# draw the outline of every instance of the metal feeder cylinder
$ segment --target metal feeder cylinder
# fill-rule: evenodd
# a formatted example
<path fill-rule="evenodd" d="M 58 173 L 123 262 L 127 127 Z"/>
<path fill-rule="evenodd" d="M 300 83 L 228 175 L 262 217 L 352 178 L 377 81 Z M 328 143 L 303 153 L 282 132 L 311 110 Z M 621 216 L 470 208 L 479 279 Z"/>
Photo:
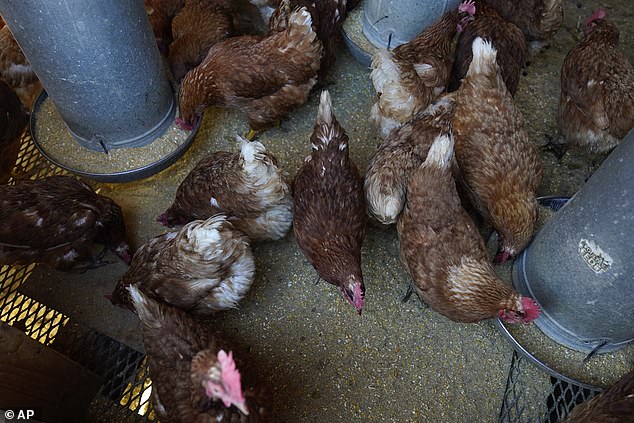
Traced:
<path fill-rule="evenodd" d="M 165 132 L 172 122 L 175 112 L 174 97 L 142 0 L 120 0 L 115 3 L 93 0 L 38 1 L 34 0 L 2 0 L 0 4 L 0 12 L 58 110 L 71 133 L 80 145 L 93 150 L 101 151 L 125 147 L 139 147 L 149 143 Z"/>
<path fill-rule="evenodd" d="M 547 336 L 566 347 L 585 352 L 607 352 L 616 350 L 634 340 L 634 251 L 632 241 L 634 237 L 634 132 L 630 132 L 574 197 L 546 223 L 526 250 L 515 262 L 513 270 L 514 283 L 521 292 L 535 298 L 543 312 L 535 323 Z"/>

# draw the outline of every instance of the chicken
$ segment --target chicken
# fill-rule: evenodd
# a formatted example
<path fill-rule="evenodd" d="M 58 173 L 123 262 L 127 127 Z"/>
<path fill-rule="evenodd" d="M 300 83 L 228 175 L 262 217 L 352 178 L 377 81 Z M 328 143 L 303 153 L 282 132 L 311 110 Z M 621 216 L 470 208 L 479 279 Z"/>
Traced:
<path fill-rule="evenodd" d="M 155 412 L 162 423 L 179 422 L 266 422 L 268 398 L 266 390 L 257 385 L 252 371 L 248 371 L 244 362 L 239 362 L 238 355 L 231 351 L 228 342 L 219 334 L 214 332 L 181 310 L 156 302 L 142 293 L 137 287 L 131 286 L 129 290 L 133 305 L 143 325 L 143 340 L 149 367 L 149 375 L 152 382 L 152 398 Z"/>
<path fill-rule="evenodd" d="M 312 152 L 306 157 L 293 182 L 294 207 L 293 220 L 293 230 L 299 246 L 320 277 L 339 288 L 347 301 L 354 306 L 360 315 L 363 307 L 365 291 L 361 269 L 361 248 L 365 232 L 366 218 L 362 180 L 356 167 L 350 158 L 348 137 L 334 116 L 329 91 L 322 91 L 316 122 L 311 138 Z"/>
<path fill-rule="evenodd" d="M 125 240 L 125 228 L 121 208 L 111 199 L 97 194 L 87 185 L 75 178 L 67 176 L 52 176 L 38 180 L 22 180 L 13 185 L 0 185 L 0 264 L 15 264 L 46 263 L 60 270 L 67 270 L 85 265 L 89 268 L 104 264 L 101 260 L 108 247 L 128 265 L 131 257 L 129 247 Z M 94 255 L 92 250 L 93 242 L 106 246 L 100 254 Z"/>
<path fill-rule="evenodd" d="M 599 9 L 588 19 L 582 41 L 568 53 L 564 61 L 561 72 L 561 93 L 558 114 L 559 128 L 567 143 L 587 150 L 593 153 L 606 153 L 612 150 L 628 133 L 634 126 L 634 70 L 628 59 L 618 48 L 619 32 L 615 25 L 606 18 L 605 10 Z"/>
<path fill-rule="evenodd" d="M 325 1 L 303 0 L 282 0 L 279 6 L 270 18 L 269 27 L 271 31 L 277 31 L 282 30 L 287 27 L 288 18 L 292 11 L 299 7 L 305 7 L 311 14 L 313 25 L 316 29 L 317 36 L 322 43 L 323 47 L 319 73 L 319 83 L 326 84 L 326 75 L 336 58 L 337 41 L 344 21 L 348 12 L 346 0 L 331 0 Z"/>
<path fill-rule="evenodd" d="M 472 57 L 472 44 L 474 39 L 478 37 L 490 40 L 497 52 L 497 62 L 504 81 L 511 95 L 515 94 L 521 73 L 528 57 L 528 48 L 524 34 L 518 27 L 502 18 L 495 10 L 484 3 L 477 2 L 477 11 L 474 18 L 459 36 L 456 48 L 449 90 L 453 91 L 457 89 L 468 70 Z"/>
<path fill-rule="evenodd" d="M 304 7 L 293 12 L 289 19 L 289 27 L 285 30 L 266 37 L 246 36 L 235 37 L 222 41 L 211 48 L 203 63 L 188 73 L 182 82 L 179 95 L 180 116 L 177 121 L 183 129 L 191 129 L 201 116 L 206 106 L 238 108 L 247 114 L 250 128 L 248 138 L 252 139 L 257 131 L 280 119 L 305 102 L 311 89 L 316 83 L 322 47 L 313 29 L 310 14 Z"/>
<path fill-rule="evenodd" d="M 621 423 L 630 421 L 634 415 L 634 370 L 622 376 L 620 380 L 605 391 L 602 392 L 586 402 L 575 407 L 567 418 L 561 423 Z"/>
<path fill-rule="evenodd" d="M 364 181 L 364 190 L 369 213 L 382 223 L 387 224 L 395 223 L 405 203 L 407 180 L 409 174 L 423 163 L 427 155 L 428 150 L 439 132 L 450 132 L 450 121 L 453 115 L 455 94 L 447 94 L 428 106 L 424 111 L 418 114 L 409 122 L 391 132 L 383 142 L 370 160 Z"/>
<path fill-rule="evenodd" d="M 171 71 L 176 81 L 181 81 L 187 72 L 200 64 L 204 59 L 212 46 L 231 35 L 233 28 L 233 16 L 234 0 L 186 0 L 185 5 L 172 21 L 172 31 L 173 41 L 169 48 L 169 62 Z"/>
<path fill-rule="evenodd" d="M 524 34 L 526 38 L 531 44 L 532 50 L 537 51 L 548 45 L 550 41 L 562 24 L 564 15 L 563 0 L 524 0 L 520 1 L 512 0 L 482 0 L 490 6 L 496 9 L 499 14 L 507 21 L 516 25 Z"/>
<path fill-rule="evenodd" d="M 15 164 L 19 152 L 21 136 L 28 120 L 27 115 L 19 98 L 11 88 L 2 80 L 0 80 L 0 185 L 8 182 Z"/>
<path fill-rule="evenodd" d="M 253 283 L 255 269 L 254 260 L 247 238 L 233 227 L 224 215 L 216 215 L 204 221 L 192 221 L 177 232 L 170 232 L 153 238 L 135 253 L 130 267 L 117 283 L 110 299 L 114 305 L 131 308 L 127 291 L 127 286 L 136 286 L 146 295 L 154 300 L 171 305 L 197 315 L 206 316 L 221 310 L 235 308 Z"/>
<path fill-rule="evenodd" d="M 397 47 L 392 51 L 381 49 L 373 56 L 371 78 L 378 97 L 371 110 L 371 119 L 379 129 L 381 137 L 385 139 L 391 130 L 407 122 L 417 113 L 423 110 L 447 88 L 452 65 L 451 44 L 456 32 L 461 32 L 475 13 L 475 6 L 471 0 L 461 3 L 458 9 L 448 12 L 438 21 L 427 28 L 411 41 Z"/>
<path fill-rule="evenodd" d="M 42 86 L 37 76 L 7 26 L 4 26 L 0 31 L 0 79 L 2 79 L 15 91 L 27 111 L 31 111 L 36 100 L 42 89 Z"/>
<path fill-rule="evenodd" d="M 398 234 L 401 246 L 401 256 L 413 280 L 415 290 L 421 299 L 436 311 L 454 321 L 470 323 L 497 316 L 507 323 L 530 322 L 539 316 L 539 309 L 536 303 L 528 297 L 522 297 L 507 284 L 498 278 L 488 260 L 486 248 L 475 224 L 461 205 L 452 174 L 453 140 L 451 133 L 440 133 L 431 146 L 425 162 L 410 175 L 407 202 L 397 225 Z"/>
<path fill-rule="evenodd" d="M 144 0 L 144 4 L 159 50 L 166 57 L 169 51 L 169 46 L 172 40 L 171 25 L 172 18 L 163 10 L 154 6 L 152 0 Z"/>
<path fill-rule="evenodd" d="M 473 58 L 466 76 L 457 92 L 455 111 L 452 122 L 456 139 L 455 152 L 463 186 L 475 208 L 492 224 L 498 233 L 499 247 L 496 262 L 501 263 L 522 251 L 531 240 L 537 213 L 537 205 L 535 194 L 541 182 L 542 168 L 537 148 L 528 138 L 521 112 L 515 105 L 512 97 L 502 79 L 496 60 L 496 51 L 488 41 L 476 38 L 473 43 Z"/>
<path fill-rule="evenodd" d="M 225 213 L 235 228 L 247 235 L 251 240 L 276 240 L 284 237 L 289 230 L 292 222 L 292 199 L 289 188 L 276 158 L 265 151 L 265 147 L 259 142 L 249 142 L 238 136 L 241 149 L 241 153 L 215 152 L 202 159 L 179 186 L 172 206 L 157 219 L 166 226 L 171 226 L 177 223 L 184 223 L 197 219 L 205 219 L 218 213 Z"/>

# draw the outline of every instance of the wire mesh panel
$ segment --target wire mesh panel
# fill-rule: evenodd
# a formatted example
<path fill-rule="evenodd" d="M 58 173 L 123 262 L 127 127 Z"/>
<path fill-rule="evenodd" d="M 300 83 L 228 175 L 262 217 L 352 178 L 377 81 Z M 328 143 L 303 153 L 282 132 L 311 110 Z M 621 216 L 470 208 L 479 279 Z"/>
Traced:
<path fill-rule="evenodd" d="M 499 423 L 557 423 L 566 417 L 575 406 L 591 398 L 601 391 L 581 386 L 546 374 L 520 355 L 514 350 L 499 418 Z"/>
<path fill-rule="evenodd" d="M 0 266 L 0 320 L 5 322 L 19 329 L 32 338 L 64 355 L 102 377 L 105 381 L 89 410 L 93 417 L 86 417 L 86 421 L 127 422 L 154 420 L 154 414 L 150 407 L 151 382 L 148 377 L 148 370 L 143 354 L 116 341 L 96 331 L 74 323 L 62 313 L 19 292 L 19 288 L 26 282 L 37 265 L 23 265 Z M 69 173 L 50 162 L 40 154 L 31 137 L 30 133 L 27 129 L 22 135 L 19 155 L 12 173 L 9 185 L 20 179 L 39 179 L 49 176 Z"/>

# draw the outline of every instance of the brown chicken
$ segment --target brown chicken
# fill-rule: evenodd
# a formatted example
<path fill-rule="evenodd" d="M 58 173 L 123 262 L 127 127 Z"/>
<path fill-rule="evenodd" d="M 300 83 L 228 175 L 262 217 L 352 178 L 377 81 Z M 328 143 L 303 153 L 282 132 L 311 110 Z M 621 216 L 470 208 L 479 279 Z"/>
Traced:
<path fill-rule="evenodd" d="M 255 268 L 253 255 L 247 238 L 233 227 L 224 215 L 217 215 L 204 221 L 198 220 L 185 225 L 180 231 L 167 233 L 153 238 L 135 253 L 130 267 L 118 282 L 110 299 L 113 304 L 130 308 L 127 287 L 132 285 L 137 287 L 153 300 L 174 306 L 196 315 L 206 316 L 218 311 L 236 307 L 238 302 L 243 298 L 253 282 Z"/>
<path fill-rule="evenodd" d="M 354 306 L 360 315 L 363 307 L 365 291 L 361 269 L 361 248 L 365 232 L 366 219 L 363 188 L 363 183 L 357 168 L 350 158 L 348 137 L 334 116 L 329 91 L 322 91 L 316 123 L 311 137 L 312 153 L 306 157 L 293 182 L 294 207 L 293 218 L 294 233 L 300 248 L 321 278 L 338 287 L 347 301 Z"/>
<path fill-rule="evenodd" d="M 46 263 L 60 270 L 69 270 L 75 267 L 85 266 L 89 268 L 107 264 L 101 261 L 108 247 L 129 265 L 131 254 L 125 239 L 125 229 L 121 208 L 111 199 L 97 194 L 87 185 L 75 178 L 67 176 L 53 176 L 39 180 L 22 180 L 13 185 L 0 185 L 0 264 L 15 264 Z M 105 246 L 102 252 L 95 255 L 92 247 L 95 242 Z"/>
<path fill-rule="evenodd" d="M 439 132 L 449 133 L 450 129 L 450 123 L 454 109 L 454 94 L 447 94 L 428 106 L 424 111 L 418 114 L 409 122 L 399 128 L 393 130 L 383 142 L 370 160 L 364 179 L 364 191 L 369 213 L 382 223 L 387 224 L 395 223 L 405 203 L 408 175 L 424 162 L 429 148 Z"/>
<path fill-rule="evenodd" d="M 605 11 L 600 8 L 588 19 L 582 41 L 568 53 L 564 61 L 561 72 L 561 93 L 558 114 L 558 122 L 562 135 L 569 144 L 580 147 L 595 153 L 606 153 L 612 150 L 628 133 L 634 126 L 634 69 L 628 59 L 618 48 L 619 32 L 615 25 L 607 19 Z"/>
<path fill-rule="evenodd" d="M 499 246 L 496 262 L 501 263 L 522 251 L 532 238 L 534 224 L 537 216 L 537 205 L 535 193 L 541 183 L 542 169 L 537 147 L 528 139 L 522 114 L 516 106 L 501 76 L 496 60 L 496 51 L 488 41 L 476 38 L 473 43 L 473 58 L 468 71 L 457 93 L 454 117 L 452 122 L 456 139 L 455 152 L 464 188 L 473 204 L 487 221 L 492 223 L 498 234 Z"/>
<path fill-rule="evenodd" d="M 401 249 L 401 256 L 413 280 L 415 290 L 421 299 L 436 311 L 454 321 L 461 322 L 474 322 L 497 316 L 507 323 L 528 323 L 539 316 L 539 308 L 532 299 L 520 295 L 497 277 L 488 259 L 486 248 L 476 226 L 461 204 L 452 174 L 453 142 L 451 134 L 442 133 L 437 136 L 429 151 L 425 162 L 409 177 L 407 202 L 397 226 Z"/>
<path fill-rule="evenodd" d="M 282 30 L 287 26 L 288 18 L 293 10 L 299 7 L 305 7 L 311 13 L 313 25 L 316 30 L 317 36 L 322 43 L 323 47 L 319 73 L 319 81 L 323 84 L 327 83 L 325 79 L 328 71 L 336 59 L 336 50 L 341 28 L 348 12 L 346 0 L 328 0 L 324 1 L 306 0 L 283 0 L 271 17 L 269 23 L 269 27 L 271 31 L 277 31 Z"/>
<path fill-rule="evenodd" d="M 144 0 L 144 4 L 159 50 L 166 57 L 169 51 L 169 46 L 172 40 L 171 29 L 171 24 L 172 18 L 163 10 L 154 6 L 152 0 Z"/>
<path fill-rule="evenodd" d="M 542 47 L 548 45 L 553 36 L 562 25 L 564 15 L 563 0 L 482 0 L 496 10 L 507 21 L 514 24 L 524 33 L 526 38 L 531 44 L 532 50 L 538 50 Z"/>
<path fill-rule="evenodd" d="M 42 89 L 42 86 L 37 76 L 7 26 L 0 29 L 0 79 L 2 79 L 15 91 L 27 111 L 31 111 L 36 100 Z"/>
<path fill-rule="evenodd" d="M 423 110 L 447 88 L 449 81 L 452 63 L 451 46 L 455 34 L 462 31 L 475 14 L 475 7 L 473 1 L 464 1 L 458 8 L 445 14 L 440 20 L 428 27 L 414 39 L 391 50 L 381 49 L 373 56 L 371 78 L 378 97 L 371 110 L 371 118 L 379 130 L 381 137 L 385 139 L 391 130 L 407 122 L 417 113 Z"/>
<path fill-rule="evenodd" d="M 322 50 L 321 43 L 313 31 L 310 13 L 303 8 L 292 12 L 287 29 L 264 38 L 255 36 L 243 36 L 227 39 L 213 46 L 204 61 L 197 67 L 188 73 L 182 82 L 179 94 L 180 117 L 176 120 L 183 129 L 191 129 L 201 117 L 204 110 L 207 106 L 238 108 L 247 114 L 251 130 L 247 138 L 252 139 L 257 131 L 282 118 L 307 100 L 309 92 L 316 82 Z"/>
<path fill-rule="evenodd" d="M 215 152 L 202 159 L 179 186 L 172 206 L 157 219 L 166 226 L 171 226 L 177 223 L 183 224 L 196 219 L 204 219 L 219 213 L 224 213 L 236 228 L 254 240 L 276 240 L 284 237 L 289 230 L 292 222 L 292 199 L 289 188 L 276 158 L 265 151 L 265 147 L 259 142 L 249 142 L 238 136 L 241 149 L 241 153 Z"/>
<path fill-rule="evenodd" d="M 472 57 L 472 44 L 474 39 L 478 37 L 490 40 L 497 52 L 497 62 L 504 81 L 511 95 L 515 94 L 521 73 L 528 57 L 528 48 L 524 34 L 518 27 L 502 18 L 495 10 L 484 3 L 477 2 L 477 11 L 473 19 L 460 35 L 457 42 L 449 90 L 453 91 L 457 89 L 468 70 Z"/>
<path fill-rule="evenodd" d="M 622 376 L 621 379 L 609 388 L 586 402 L 579 405 L 574 408 L 571 413 L 562 423 L 622 423 L 631 421 L 634 414 L 634 370 Z"/>
<path fill-rule="evenodd" d="M 234 0 L 186 0 L 185 5 L 172 21 L 172 31 L 173 41 L 169 48 L 169 62 L 171 71 L 176 81 L 181 81 L 187 72 L 200 64 L 205 58 L 211 47 L 220 41 L 230 36 L 233 31 L 233 16 Z"/>
<path fill-rule="evenodd" d="M 15 93 L 4 81 L 0 79 L 0 185 L 8 182 L 15 164 L 19 152 L 21 135 L 28 120 L 27 115 L 19 98 Z"/>
<path fill-rule="evenodd" d="M 247 371 L 245 363 L 238 360 L 245 355 L 237 353 L 235 357 L 226 340 L 183 311 L 154 301 L 132 285 L 129 290 L 133 305 L 143 325 L 143 338 L 152 386 L 152 398 L 155 412 L 162 423 L 179 422 L 222 422 L 241 423 L 266 421 L 268 399 L 266 390 L 257 385 L 252 371 Z"/>

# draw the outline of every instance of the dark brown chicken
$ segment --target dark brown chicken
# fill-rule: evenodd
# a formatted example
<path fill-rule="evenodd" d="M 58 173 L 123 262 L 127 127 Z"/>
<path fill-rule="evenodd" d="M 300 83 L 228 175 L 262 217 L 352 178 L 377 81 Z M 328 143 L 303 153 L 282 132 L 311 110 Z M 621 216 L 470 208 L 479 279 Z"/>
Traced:
<path fill-rule="evenodd" d="M 311 137 L 312 153 L 306 157 L 293 182 L 294 207 L 293 218 L 293 228 L 299 247 L 316 270 L 320 277 L 339 288 L 345 299 L 361 313 L 363 307 L 365 290 L 361 270 L 361 247 L 365 232 L 366 218 L 362 180 L 356 167 L 350 158 L 348 138 L 343 129 L 335 118 L 330 97 L 328 91 L 322 91 L 316 123 Z"/>
<path fill-rule="evenodd" d="M 436 311 L 454 321 L 463 322 L 473 322 L 497 316 L 508 323 L 529 322 L 538 317 L 539 309 L 533 300 L 520 295 L 497 277 L 488 259 L 485 246 L 476 226 L 461 204 L 452 174 L 453 142 L 451 134 L 443 133 L 437 136 L 429 151 L 425 162 L 409 177 L 407 202 L 397 226 L 401 249 L 401 256 L 412 277 L 415 290 L 421 299 Z"/>
<path fill-rule="evenodd" d="M 0 79 L 0 184 L 6 183 L 9 179 L 19 153 L 21 135 L 28 120 L 27 115 L 19 98 L 15 93 L 4 81 Z"/>
<path fill-rule="evenodd" d="M 322 49 L 321 44 L 312 28 L 311 15 L 303 8 L 292 13 L 289 19 L 289 27 L 285 30 L 266 37 L 247 36 L 235 37 L 222 41 L 211 48 L 203 63 L 188 73 L 182 82 L 179 94 L 180 116 L 177 121 L 185 129 L 191 129 L 207 106 L 238 108 L 247 114 L 251 130 L 248 138 L 251 139 L 257 131 L 282 118 L 295 108 L 305 102 L 311 89 L 316 83 Z"/>
<path fill-rule="evenodd" d="M 130 267 L 118 282 L 110 300 L 116 305 L 130 307 L 127 287 L 131 285 L 138 287 L 146 295 L 154 300 L 174 306 L 194 314 L 205 316 L 218 311 L 236 307 L 252 284 L 255 270 L 254 260 L 247 238 L 232 226 L 223 215 L 217 215 L 204 221 L 194 221 L 184 226 L 180 231 L 167 233 L 153 238 L 135 253 Z"/>
<path fill-rule="evenodd" d="M 516 106 L 501 76 L 496 60 L 496 51 L 488 41 L 476 38 L 473 43 L 473 58 L 468 71 L 457 93 L 453 124 L 456 140 L 455 152 L 464 188 L 473 204 L 487 221 L 491 223 L 498 232 L 500 243 L 496 262 L 501 263 L 521 252 L 532 238 L 534 224 L 537 216 L 537 205 L 535 194 L 541 181 L 542 169 L 537 148 L 528 138 L 522 114 Z"/>
<path fill-rule="evenodd" d="M 236 228 L 253 240 L 276 240 L 282 238 L 289 231 L 292 221 L 292 199 L 289 188 L 276 158 L 265 150 L 264 146 L 258 142 L 249 142 L 238 136 L 241 149 L 241 153 L 215 152 L 202 159 L 183 181 L 177 189 L 175 200 L 170 208 L 157 219 L 166 226 L 185 223 L 197 219 L 205 219 L 219 213 L 224 213 Z"/>
<path fill-rule="evenodd" d="M 269 24 L 270 31 L 278 31 L 283 29 L 287 26 L 288 18 L 293 10 L 299 7 L 305 7 L 311 13 L 313 25 L 316 30 L 317 36 L 322 43 L 323 47 L 322 55 L 319 73 L 319 80 L 323 85 L 328 71 L 336 59 L 337 40 L 339 40 L 340 31 L 348 12 L 346 0 L 283 0 L 271 17 Z"/>
<path fill-rule="evenodd" d="M 619 32 L 614 23 L 607 19 L 605 11 L 600 9 L 589 18 L 585 30 L 585 35 L 579 44 L 569 52 L 564 61 L 561 72 L 561 93 L 558 114 L 558 122 L 562 135 L 569 144 L 583 148 L 595 153 L 606 153 L 613 149 L 628 133 L 634 126 L 634 69 L 628 59 L 618 48 Z"/>
<path fill-rule="evenodd" d="M 233 31 L 233 19 L 232 14 L 234 6 L 234 0 L 186 0 L 185 5 L 175 17 L 172 22 L 172 33 L 173 41 L 169 48 L 169 62 L 172 73 L 176 81 L 181 81 L 187 72 L 200 64 L 205 58 L 211 47 L 220 41 L 230 36 Z"/>
<path fill-rule="evenodd" d="M 46 263 L 60 270 L 66 270 L 86 264 L 89 268 L 102 264 L 101 258 L 108 247 L 129 265 L 130 251 L 125 239 L 125 230 L 121 208 L 109 198 L 97 194 L 87 185 L 75 178 L 67 176 L 53 176 L 44 179 L 36 180 L 22 180 L 11 186 L 0 185 L 0 264 L 15 264 Z M 102 244 L 106 247 L 100 254 L 94 255 L 92 247 L 94 243 Z"/>
<path fill-rule="evenodd" d="M 482 0 L 486 3 L 497 10 L 500 15 L 509 22 L 514 24 L 524 33 L 526 38 L 531 44 L 534 50 L 537 50 L 543 46 L 548 45 L 553 36 L 562 24 L 564 15 L 563 0 L 524 0 L 520 1 L 512 0 Z"/>
<path fill-rule="evenodd" d="M 586 402 L 579 405 L 574 408 L 571 413 L 562 423 L 619 423 L 630 422 L 634 414 L 634 370 L 622 376 L 621 379 L 609 388 Z"/>
<path fill-rule="evenodd" d="M 456 90 L 467 72 L 472 58 L 472 44 L 474 39 L 478 37 L 489 40 L 497 52 L 497 62 L 504 81 L 511 95 L 515 94 L 521 73 L 528 57 L 528 48 L 524 34 L 518 27 L 502 18 L 495 10 L 480 1 L 477 5 L 477 11 L 474 18 L 459 36 L 456 48 L 449 88 L 450 92 Z"/>
<path fill-rule="evenodd" d="M 445 14 L 439 21 L 428 27 L 414 39 L 391 50 L 381 49 L 373 56 L 371 78 L 378 97 L 371 110 L 371 118 L 379 129 L 381 137 L 385 139 L 391 130 L 407 122 L 417 113 L 423 110 L 448 87 L 453 57 L 451 53 L 451 43 L 457 31 L 462 31 L 476 11 L 472 1 L 465 1 L 458 8 Z"/>
<path fill-rule="evenodd" d="M 42 86 L 34 71 L 7 26 L 0 29 L 0 79 L 2 79 L 14 90 L 20 99 L 26 110 L 30 112 L 37 97 L 42 90 Z"/>
<path fill-rule="evenodd" d="M 405 203 L 408 175 L 424 162 L 429 148 L 439 132 L 448 133 L 450 129 L 450 123 L 454 109 L 454 94 L 447 94 L 428 106 L 424 111 L 418 114 L 409 122 L 399 128 L 393 130 L 383 142 L 370 160 L 364 179 L 364 190 L 369 213 L 382 223 L 387 224 L 395 223 Z"/>
<path fill-rule="evenodd" d="M 129 287 L 133 305 L 143 325 L 143 338 L 152 386 L 152 400 L 158 418 L 162 423 L 179 422 L 221 422 L 241 423 L 266 421 L 268 401 L 266 390 L 257 385 L 253 373 L 247 367 L 244 354 L 233 351 L 225 339 L 181 310 L 153 301 L 135 287 Z"/>

